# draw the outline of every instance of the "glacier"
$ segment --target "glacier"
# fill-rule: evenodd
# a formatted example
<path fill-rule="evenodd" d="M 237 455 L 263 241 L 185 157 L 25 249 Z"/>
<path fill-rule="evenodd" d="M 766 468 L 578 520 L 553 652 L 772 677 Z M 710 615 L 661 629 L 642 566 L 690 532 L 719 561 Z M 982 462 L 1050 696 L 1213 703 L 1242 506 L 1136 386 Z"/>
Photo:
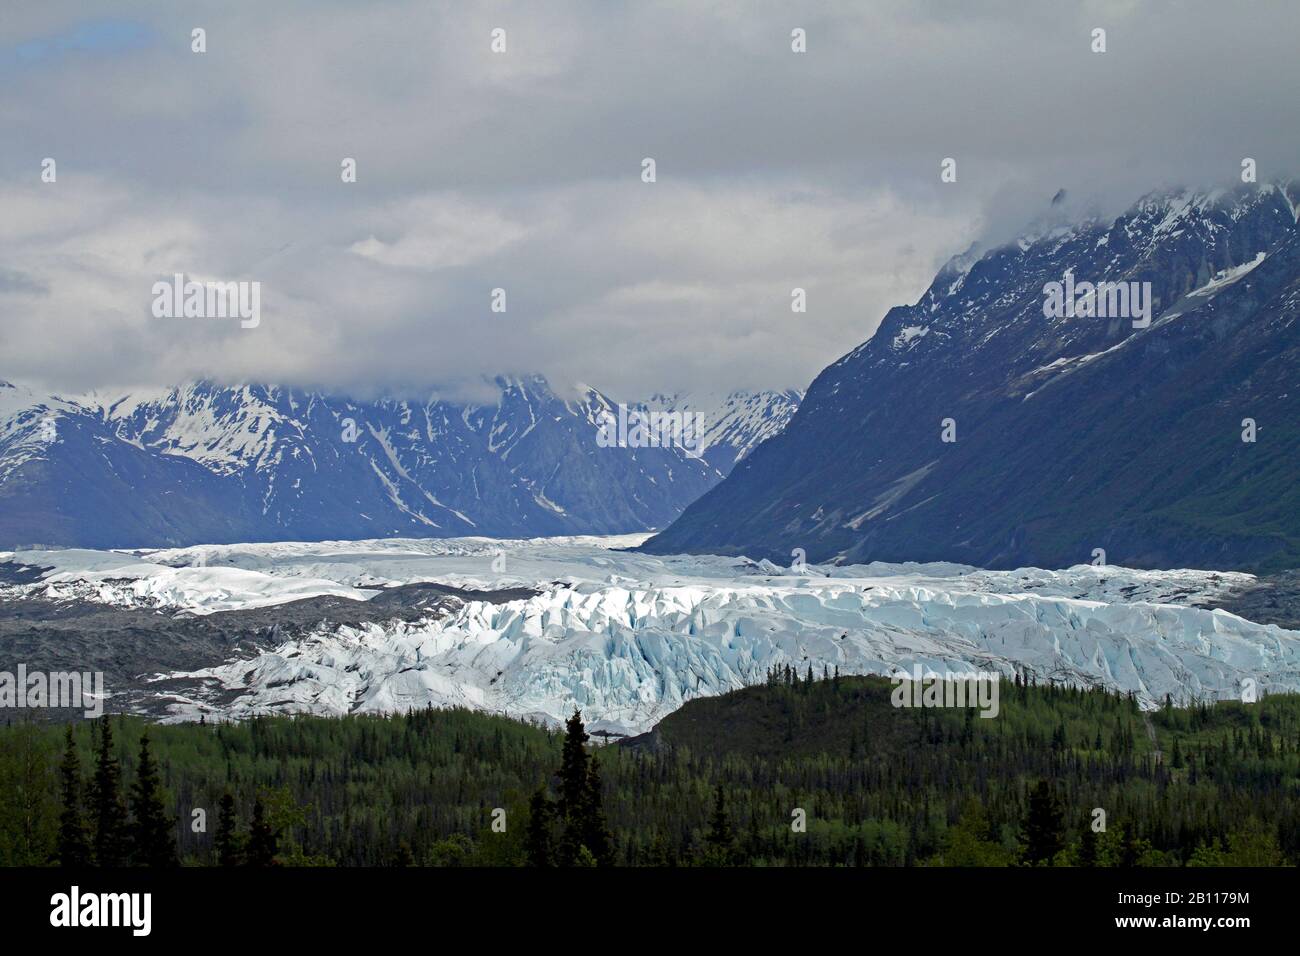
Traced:
<path fill-rule="evenodd" d="M 327 594 L 363 601 L 395 585 L 429 582 L 480 590 L 525 587 L 531 595 L 502 603 L 463 599 L 428 617 L 346 626 L 323 624 L 267 650 L 198 670 L 156 675 L 169 721 L 239 719 L 268 713 L 387 713 L 428 706 L 464 706 L 554 724 L 579 707 L 593 732 L 611 735 L 641 733 L 687 701 L 761 682 L 772 667 L 889 675 L 919 665 L 927 672 L 983 670 L 1133 694 L 1142 706 L 1237 697 L 1246 679 L 1264 693 L 1300 690 L 1300 633 L 1203 606 L 1255 581 L 1249 574 L 1193 570 L 1153 571 L 1110 566 L 992 571 L 950 563 L 785 567 L 741 557 L 642 554 L 629 551 L 645 534 L 504 540 L 475 538 L 252 544 L 127 551 L 68 550 L 0 552 L 0 560 L 39 569 L 37 580 L 5 586 L 5 597 L 84 600 L 184 615 L 266 606 Z"/>

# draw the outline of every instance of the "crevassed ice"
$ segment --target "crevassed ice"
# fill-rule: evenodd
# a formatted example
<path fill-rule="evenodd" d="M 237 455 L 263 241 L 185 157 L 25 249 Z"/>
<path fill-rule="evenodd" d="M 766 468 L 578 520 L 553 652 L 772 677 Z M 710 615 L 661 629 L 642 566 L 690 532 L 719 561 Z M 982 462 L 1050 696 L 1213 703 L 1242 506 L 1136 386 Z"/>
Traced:
<path fill-rule="evenodd" d="M 174 567 L 197 549 L 114 555 L 102 552 L 20 552 L 15 558 L 43 566 L 58 557 L 53 584 L 64 588 L 112 577 L 133 593 L 166 594 L 173 605 L 197 611 L 271 603 L 324 592 L 365 599 L 381 586 L 425 580 L 481 588 L 528 585 L 539 593 L 507 604 L 467 601 L 439 619 L 335 628 L 310 634 L 253 657 L 186 674 L 198 691 L 170 699 L 172 719 L 237 718 L 268 712 L 350 713 L 399 711 L 412 707 L 460 705 L 557 722 L 580 707 L 593 729 L 632 734 L 646 729 L 686 701 L 761 681 L 771 666 L 885 675 L 917 665 L 936 671 L 981 669 L 1133 692 L 1149 708 L 1171 695 L 1177 700 L 1237 697 L 1247 677 L 1264 692 L 1300 688 L 1300 633 L 1195 606 L 1252 580 L 1250 575 L 1189 570 L 1155 571 L 1083 566 L 1062 570 L 986 571 L 955 564 L 875 564 L 846 567 L 811 566 L 804 576 L 765 561 L 713 556 L 649 556 L 620 551 L 644 536 L 513 541 L 478 539 L 230 545 L 210 548 L 206 568 Z M 221 588 L 219 603 L 204 588 Z"/>

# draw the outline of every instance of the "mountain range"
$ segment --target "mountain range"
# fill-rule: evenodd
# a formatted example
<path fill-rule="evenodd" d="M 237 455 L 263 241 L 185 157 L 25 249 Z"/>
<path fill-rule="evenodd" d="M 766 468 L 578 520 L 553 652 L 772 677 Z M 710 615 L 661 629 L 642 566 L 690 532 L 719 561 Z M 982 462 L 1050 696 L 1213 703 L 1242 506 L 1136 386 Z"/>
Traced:
<path fill-rule="evenodd" d="M 616 403 L 594 388 L 582 387 L 562 398 L 540 376 L 498 378 L 496 402 L 470 403 L 442 400 L 366 400 L 266 385 L 224 386 L 201 381 L 153 391 L 59 396 L 0 382 L 0 546 L 138 547 L 255 541 L 464 536 L 518 537 L 629 532 L 663 527 L 689 503 L 718 481 L 756 444 L 782 427 L 800 400 L 798 392 L 736 392 L 715 396 L 659 395 L 632 408 L 699 412 L 705 425 L 697 447 L 598 447 L 600 416 L 617 413 Z"/>
<path fill-rule="evenodd" d="M 653 553 L 743 554 L 788 565 L 798 548 L 809 561 L 840 563 L 946 560 L 993 568 L 1111 563 L 1134 567 L 1193 567 L 1265 571 L 1300 565 L 1300 230 L 1297 226 L 1300 185 L 1280 182 L 1207 192 L 1172 190 L 1149 194 L 1118 217 L 1044 222 L 1017 241 L 953 258 L 915 304 L 890 309 L 875 335 L 819 374 L 786 429 L 757 449 L 644 548 Z M 1130 314 L 1116 314 L 1117 296 L 1094 289 L 1091 304 L 1084 283 L 1124 283 Z M 1071 308 L 1060 310 L 1062 287 L 1076 289 Z"/>
<path fill-rule="evenodd" d="M 0 546 L 161 547 L 205 543 L 482 535 L 513 538 L 665 529 L 643 546 L 648 552 L 741 555 L 778 562 L 952 561 L 989 568 L 1064 567 L 1093 560 L 1135 567 L 1198 567 L 1266 572 L 1300 565 L 1299 415 L 1300 185 L 1278 182 L 1216 191 L 1170 190 L 1149 194 L 1117 217 L 1067 219 L 1058 201 L 1018 240 L 950 259 L 915 305 L 892 308 L 872 337 L 820 373 L 805 395 L 792 391 L 652 395 L 631 409 L 702 413 L 706 425 L 698 447 L 601 447 L 601 416 L 618 413 L 610 397 L 584 385 L 561 396 L 541 376 L 498 378 L 496 401 L 369 399 L 271 385 L 191 383 L 149 391 L 61 396 L 0 382 Z"/>

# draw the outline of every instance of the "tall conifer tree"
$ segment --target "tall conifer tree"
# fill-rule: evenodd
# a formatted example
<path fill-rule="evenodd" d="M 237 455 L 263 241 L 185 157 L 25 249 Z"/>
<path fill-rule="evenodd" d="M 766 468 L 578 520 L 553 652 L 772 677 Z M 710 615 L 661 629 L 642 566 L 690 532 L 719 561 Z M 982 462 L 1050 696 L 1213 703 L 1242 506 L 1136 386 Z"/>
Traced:
<path fill-rule="evenodd" d="M 161 867 L 173 866 L 178 862 L 173 820 L 167 815 L 156 764 L 150 751 L 148 734 L 143 734 L 140 741 L 140 752 L 136 778 L 131 788 L 131 802 L 132 818 L 129 828 L 132 861 L 138 866 Z"/>
<path fill-rule="evenodd" d="M 98 745 L 91 791 L 91 803 L 94 826 L 93 852 L 95 864 L 101 867 L 123 866 L 127 861 L 127 816 L 120 785 L 121 769 L 114 750 L 111 722 L 111 718 L 105 716 L 99 720 Z"/>
<path fill-rule="evenodd" d="M 62 801 L 56 855 L 60 865 L 66 867 L 86 867 L 92 860 L 89 834 L 82 805 L 82 783 L 79 758 L 76 750 L 72 726 L 66 728 L 66 749 L 60 768 Z"/>
<path fill-rule="evenodd" d="M 234 799 L 230 792 L 226 790 L 219 802 L 219 813 L 214 845 L 217 857 L 217 865 L 223 867 L 234 867 L 242 864 L 242 841 L 238 832 Z"/>
<path fill-rule="evenodd" d="M 1026 849 L 1025 853 L 1026 861 L 1032 864 L 1045 863 L 1050 866 L 1054 857 L 1064 846 L 1063 822 L 1064 812 L 1056 795 L 1047 780 L 1040 780 L 1031 793 L 1025 828 Z"/>
<path fill-rule="evenodd" d="M 260 795 L 256 798 L 247 851 L 247 865 L 257 867 L 269 867 L 278 865 L 276 858 L 279 849 L 277 836 L 271 824 L 266 820 L 264 804 Z"/>
<path fill-rule="evenodd" d="M 555 857 L 551 831 L 554 814 L 554 808 L 547 796 L 544 786 L 539 786 L 530 799 L 529 816 L 525 837 L 525 851 L 528 865 L 534 867 L 551 867 L 555 865 Z"/>

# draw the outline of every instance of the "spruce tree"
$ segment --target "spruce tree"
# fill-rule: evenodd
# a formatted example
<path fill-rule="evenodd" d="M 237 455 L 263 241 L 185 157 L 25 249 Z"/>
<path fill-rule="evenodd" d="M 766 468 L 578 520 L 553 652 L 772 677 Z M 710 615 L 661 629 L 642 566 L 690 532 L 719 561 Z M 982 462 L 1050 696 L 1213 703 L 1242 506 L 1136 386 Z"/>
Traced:
<path fill-rule="evenodd" d="M 590 852 L 598 866 L 613 866 L 613 854 L 612 839 L 607 825 L 603 807 L 603 790 L 599 773 L 599 763 L 593 755 L 588 762 L 586 784 L 584 792 L 582 826 L 583 844 Z"/>
<path fill-rule="evenodd" d="M 265 817 L 265 810 L 260 794 L 255 801 L 247 851 L 247 865 L 255 867 L 270 867 L 278 865 L 276 858 L 279 849 L 276 833 Z"/>
<path fill-rule="evenodd" d="M 1025 858 L 1031 864 L 1045 863 L 1050 866 L 1054 858 L 1064 845 L 1063 821 L 1064 813 L 1056 796 L 1047 780 L 1039 780 L 1030 796 L 1028 814 L 1025 826 Z"/>
<path fill-rule="evenodd" d="M 559 771 L 560 793 L 557 809 L 557 815 L 562 825 L 562 834 L 557 856 L 560 866 L 571 866 L 575 864 L 583 844 L 587 790 L 587 754 L 584 746 L 590 737 L 585 733 L 580 711 L 576 710 L 566 723 L 566 736 L 562 747 L 561 766 Z"/>
<path fill-rule="evenodd" d="M 585 745 L 588 741 L 580 711 L 576 710 L 566 723 L 566 733 L 563 745 L 559 775 L 560 782 L 559 813 L 563 818 L 580 815 L 587 784 L 587 755 Z"/>
<path fill-rule="evenodd" d="M 88 830 L 81 802 L 82 784 L 79 759 L 76 751 L 72 726 L 66 728 L 66 750 L 60 766 L 62 801 L 56 854 L 60 865 L 66 867 L 85 867 L 91 863 L 91 850 Z"/>
<path fill-rule="evenodd" d="M 527 864 L 532 867 L 551 867 L 555 865 L 555 854 L 551 832 L 554 808 L 547 796 L 544 786 L 539 786 L 530 799 L 528 823 L 526 828 L 525 845 Z"/>
<path fill-rule="evenodd" d="M 717 866 L 729 865 L 732 861 L 734 850 L 734 836 L 726 810 L 724 789 L 720 783 L 716 788 L 713 810 L 710 819 L 709 830 L 706 836 L 706 864 Z"/>
<path fill-rule="evenodd" d="M 131 802 L 132 818 L 129 828 L 132 861 L 139 866 L 162 867 L 175 866 L 177 855 L 173 820 L 167 816 L 156 765 L 149 748 L 148 733 L 141 736 L 139 762 L 136 779 L 131 788 Z"/>
<path fill-rule="evenodd" d="M 1077 862 L 1080 867 L 1096 867 L 1098 863 L 1098 841 L 1097 834 L 1092 828 L 1091 819 L 1087 819 L 1084 824 Z"/>
<path fill-rule="evenodd" d="M 123 866 L 127 858 L 127 815 L 120 788 L 121 769 L 114 751 L 110 717 L 104 716 L 99 722 L 98 746 L 91 790 L 91 802 L 94 825 L 93 851 L 95 864 L 101 867 Z"/>
<path fill-rule="evenodd" d="M 217 829 L 214 844 L 217 857 L 217 865 L 223 867 L 232 867 L 242 865 L 243 861 L 241 838 L 237 830 L 237 825 L 234 798 L 227 790 L 220 799 Z"/>

